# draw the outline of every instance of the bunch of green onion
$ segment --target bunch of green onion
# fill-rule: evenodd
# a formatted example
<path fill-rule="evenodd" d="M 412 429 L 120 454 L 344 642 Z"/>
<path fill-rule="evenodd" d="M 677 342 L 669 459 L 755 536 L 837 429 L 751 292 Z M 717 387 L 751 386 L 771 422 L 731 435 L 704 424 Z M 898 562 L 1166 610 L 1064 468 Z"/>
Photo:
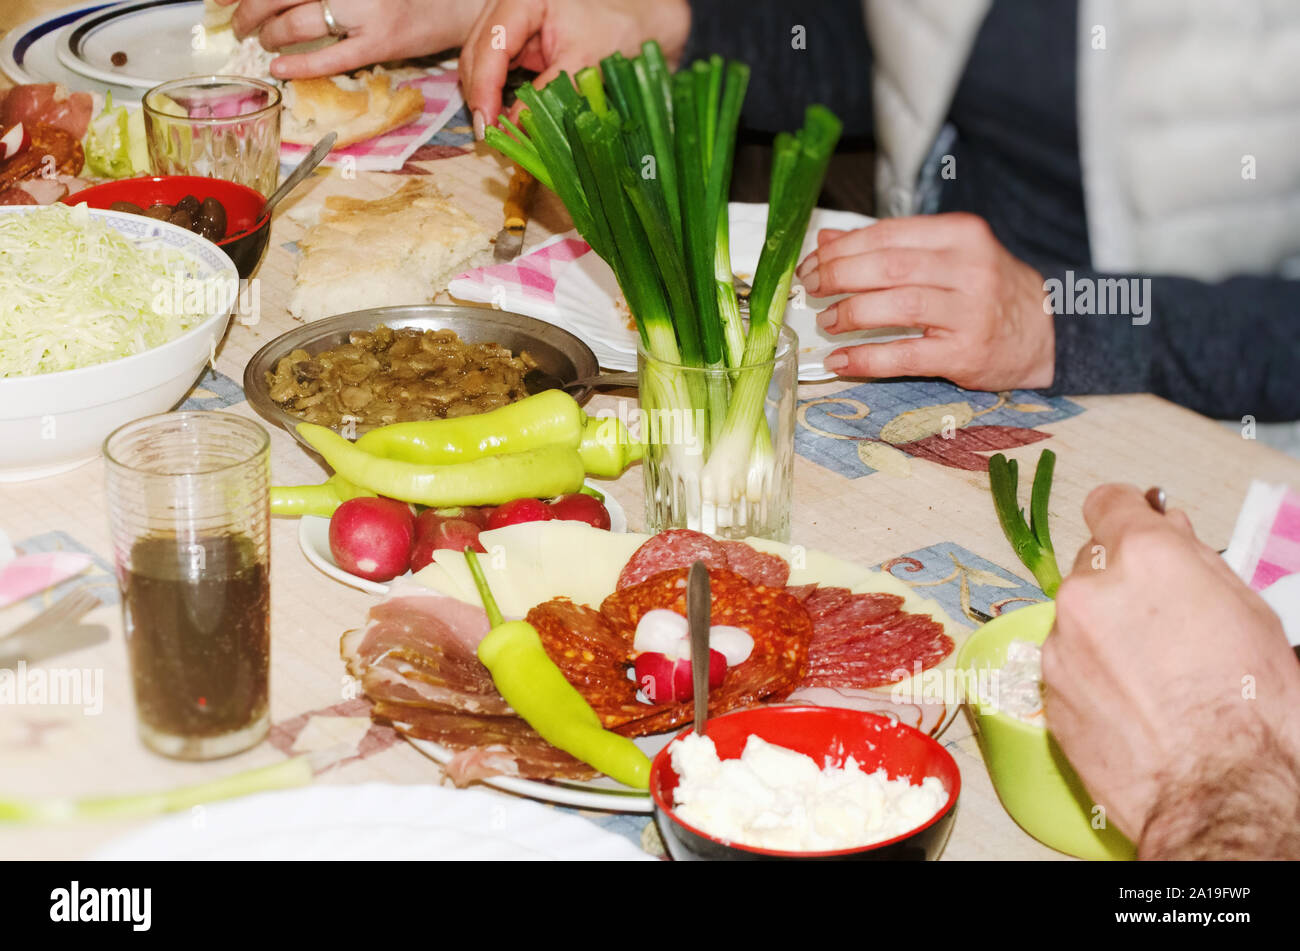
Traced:
<path fill-rule="evenodd" d="M 745 366 L 771 364 L 776 351 L 794 268 L 842 124 L 827 108 L 810 105 L 801 130 L 776 136 L 765 240 L 750 293 L 748 327 L 742 319 L 730 261 L 728 199 L 737 128 L 750 68 L 715 56 L 671 75 L 658 45 L 651 40 L 634 60 L 617 53 L 577 73 L 576 86 L 565 73 L 540 90 L 526 84 L 517 93 L 525 106 L 517 126 L 502 115 L 502 129 L 488 128 L 487 141 L 557 193 L 584 239 L 611 266 L 638 327 L 643 349 L 661 363 L 730 372 L 679 375 L 642 381 L 643 397 L 705 423 L 699 427 L 704 451 L 694 455 L 708 526 L 728 524 L 733 500 L 754 499 L 766 484 L 774 455 L 763 409 L 771 370 L 739 372 Z M 692 463 L 684 453 L 675 461 L 684 467 Z"/>

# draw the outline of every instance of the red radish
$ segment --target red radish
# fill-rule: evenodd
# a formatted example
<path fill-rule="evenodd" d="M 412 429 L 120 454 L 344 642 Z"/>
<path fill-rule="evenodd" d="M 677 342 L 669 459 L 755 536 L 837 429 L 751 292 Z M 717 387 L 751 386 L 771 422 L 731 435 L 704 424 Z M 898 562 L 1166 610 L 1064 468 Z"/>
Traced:
<path fill-rule="evenodd" d="M 594 497 L 583 493 L 574 493 L 560 496 L 548 503 L 555 518 L 562 520 L 581 521 L 600 529 L 607 530 L 611 528 L 610 516 L 604 505 Z"/>
<path fill-rule="evenodd" d="M 433 532 L 433 544 L 436 549 L 447 549 L 462 552 L 467 549 L 486 554 L 486 550 L 479 539 L 479 527 L 464 519 L 445 519 Z"/>
<path fill-rule="evenodd" d="M 435 552 L 441 550 L 463 551 L 468 548 L 477 552 L 487 552 L 479 540 L 480 528 L 466 519 L 441 516 L 437 512 L 453 511 L 448 509 L 436 510 L 423 511 L 416 521 L 416 536 L 410 559 L 410 569 L 414 572 L 420 571 L 433 561 Z"/>
<path fill-rule="evenodd" d="M 444 519 L 437 510 L 425 509 L 415 520 L 415 542 L 410 554 L 410 570 L 414 572 L 419 571 L 432 562 L 435 549 L 434 538 L 438 527 Z"/>
<path fill-rule="evenodd" d="M 371 581 L 386 581 L 408 571 L 415 534 L 415 517 L 406 503 L 386 498 L 358 497 L 342 503 L 331 516 L 329 532 L 330 549 L 336 563 L 344 570 Z"/>
<path fill-rule="evenodd" d="M 635 663 L 636 682 L 641 690 L 652 703 L 685 702 L 693 699 L 693 688 L 692 665 L 689 659 L 673 659 L 660 652 L 646 652 L 637 656 Z M 726 660 L 720 652 L 710 649 L 709 654 L 709 690 L 722 686 L 726 671 Z"/>
<path fill-rule="evenodd" d="M 494 510 L 493 506 L 462 506 L 464 507 L 446 508 L 433 510 L 441 517 L 448 518 L 462 519 L 476 525 L 482 530 L 487 529 L 488 525 L 488 520 Z"/>
<path fill-rule="evenodd" d="M 495 529 L 517 524 L 539 521 L 553 520 L 555 516 L 551 509 L 541 500 L 533 498 L 521 498 L 499 505 L 487 520 L 487 529 Z"/>
<path fill-rule="evenodd" d="M 28 148 L 31 143 L 31 138 L 24 125 L 21 121 L 13 126 L 0 137 L 0 161 L 9 158 Z"/>

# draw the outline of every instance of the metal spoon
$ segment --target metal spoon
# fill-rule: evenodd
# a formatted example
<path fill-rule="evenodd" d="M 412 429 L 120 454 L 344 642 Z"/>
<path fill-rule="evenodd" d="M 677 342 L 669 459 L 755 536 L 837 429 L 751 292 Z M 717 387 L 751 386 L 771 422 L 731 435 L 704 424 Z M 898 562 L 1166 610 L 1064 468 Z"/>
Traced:
<path fill-rule="evenodd" d="M 705 735 L 705 725 L 708 714 L 709 634 L 711 619 L 711 596 L 710 581 L 706 565 L 701 561 L 695 561 L 691 568 L 688 577 L 686 606 L 691 648 L 694 714 L 694 733 L 699 736 Z"/>
<path fill-rule="evenodd" d="M 567 383 L 554 375 L 540 369 L 533 369 L 525 373 L 523 381 L 527 391 L 531 394 L 553 389 L 561 389 L 567 391 L 575 391 L 585 388 L 604 388 L 620 386 L 637 386 L 638 376 L 636 371 L 618 372 L 585 377 Z"/>
<path fill-rule="evenodd" d="M 255 221 L 260 221 L 272 212 L 276 205 L 282 200 L 309 175 L 310 175 L 331 150 L 337 138 L 337 132 L 330 132 L 314 145 L 309 152 L 266 201 L 260 213 L 256 216 Z"/>

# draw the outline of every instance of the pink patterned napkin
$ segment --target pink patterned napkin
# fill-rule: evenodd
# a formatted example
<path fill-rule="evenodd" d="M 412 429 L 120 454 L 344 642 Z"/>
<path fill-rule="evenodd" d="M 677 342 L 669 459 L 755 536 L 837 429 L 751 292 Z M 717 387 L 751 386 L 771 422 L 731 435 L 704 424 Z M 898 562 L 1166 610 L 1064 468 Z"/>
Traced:
<path fill-rule="evenodd" d="M 321 164 L 327 166 L 349 166 L 358 171 L 395 171 L 401 168 L 415 151 L 441 129 L 461 108 L 463 101 L 458 84 L 458 71 L 453 69 L 428 74 L 398 83 L 399 86 L 415 85 L 425 96 L 424 109 L 420 117 L 410 124 L 370 140 L 332 151 Z M 284 143 L 281 147 L 280 159 L 283 164 L 295 165 L 310 151 L 310 146 Z"/>
<path fill-rule="evenodd" d="M 549 239 L 530 252 L 508 263 L 492 265 L 471 270 L 454 279 L 448 286 L 449 294 L 465 300 L 492 304 L 502 309 L 524 312 L 540 319 L 550 319 L 558 315 L 556 288 L 559 273 L 565 265 L 580 258 L 590 250 L 589 244 L 570 232 Z"/>
<path fill-rule="evenodd" d="M 1225 559 L 1235 572 L 1255 590 L 1263 590 L 1284 576 L 1300 572 L 1300 494 L 1286 486 L 1252 482 L 1237 521 Z"/>
<path fill-rule="evenodd" d="M 83 571 L 92 564 L 92 558 L 88 554 L 60 551 L 39 553 L 28 555 L 16 555 L 4 533 L 0 531 L 0 607 L 5 607 L 59 583 Z"/>

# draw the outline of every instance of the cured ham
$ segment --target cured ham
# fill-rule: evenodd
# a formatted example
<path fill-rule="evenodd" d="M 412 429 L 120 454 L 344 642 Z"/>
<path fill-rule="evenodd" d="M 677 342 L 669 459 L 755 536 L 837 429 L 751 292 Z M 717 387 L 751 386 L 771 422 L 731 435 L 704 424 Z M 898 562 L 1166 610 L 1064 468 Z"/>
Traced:
<path fill-rule="evenodd" d="M 71 92 L 62 85 L 47 83 L 19 85 L 0 95 L 0 125 L 6 128 L 18 123 L 45 124 L 62 130 L 78 141 L 85 136 L 94 108 L 93 98 L 88 92 Z"/>
<path fill-rule="evenodd" d="M 520 718 L 509 716 L 483 716 L 378 702 L 372 708 L 372 718 L 388 722 L 405 735 L 434 742 L 457 752 L 443 768 L 449 778 L 459 786 L 494 775 L 516 776 L 529 779 L 589 779 L 598 774 L 591 767 L 549 744 Z"/>
<path fill-rule="evenodd" d="M 411 586 L 395 589 L 395 594 L 371 608 L 366 626 L 343 635 L 341 651 L 350 673 L 361 681 L 363 689 L 372 700 L 441 710 L 504 716 L 512 712 L 474 651 L 489 627 L 485 612 L 476 606 Z"/>

